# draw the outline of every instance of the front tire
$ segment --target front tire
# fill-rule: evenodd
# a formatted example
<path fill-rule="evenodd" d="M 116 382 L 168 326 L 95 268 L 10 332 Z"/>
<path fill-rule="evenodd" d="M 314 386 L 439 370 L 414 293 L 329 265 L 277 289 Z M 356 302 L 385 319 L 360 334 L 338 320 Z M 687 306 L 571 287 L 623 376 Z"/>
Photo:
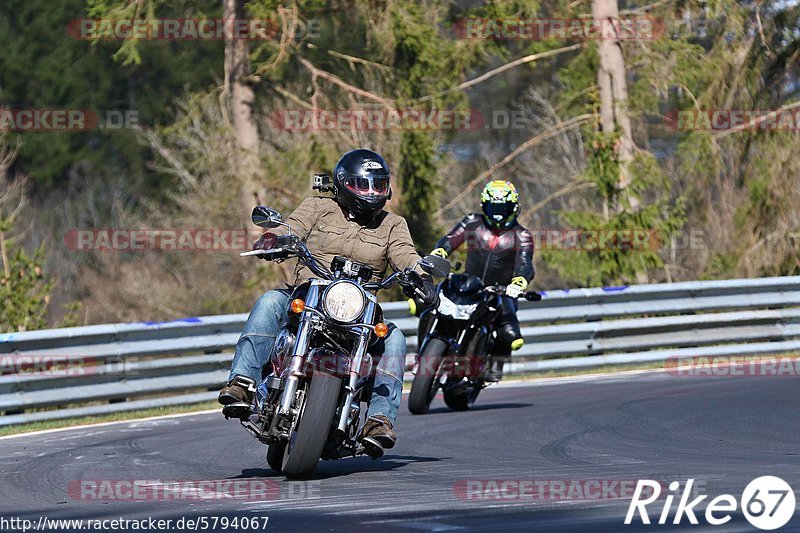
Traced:
<path fill-rule="evenodd" d="M 322 372 L 314 372 L 310 384 L 304 407 L 285 447 L 280 471 L 287 477 L 292 478 L 307 477 L 312 474 L 324 448 L 332 425 L 334 415 L 337 408 L 341 385 L 341 379 Z"/>
<path fill-rule="evenodd" d="M 476 382 L 467 386 L 466 390 L 457 392 L 444 391 L 443 398 L 447 406 L 454 411 L 465 411 L 470 409 L 473 405 L 483 387 L 481 383 Z"/>
<path fill-rule="evenodd" d="M 443 340 L 436 338 L 431 338 L 426 344 L 422 354 L 420 354 L 417 374 L 414 377 L 409 395 L 408 408 L 412 414 L 425 414 L 429 409 L 430 404 L 435 396 L 438 386 L 437 377 L 442 358 L 448 346 Z"/>
<path fill-rule="evenodd" d="M 449 390 L 446 386 L 443 394 L 443 398 L 447 406 L 454 411 L 464 411 L 468 410 L 473 406 L 485 384 L 484 376 L 487 369 L 483 368 L 479 375 L 471 377 L 467 381 L 466 386 Z M 488 337 L 488 333 L 484 330 L 477 334 L 470 342 L 467 349 L 467 353 L 480 354 L 485 358 Z"/>
<path fill-rule="evenodd" d="M 270 468 L 271 468 L 280 474 L 282 471 L 283 458 L 285 453 L 286 445 L 285 441 L 280 441 L 278 442 L 274 442 L 268 446 L 267 457 L 267 462 Z"/>

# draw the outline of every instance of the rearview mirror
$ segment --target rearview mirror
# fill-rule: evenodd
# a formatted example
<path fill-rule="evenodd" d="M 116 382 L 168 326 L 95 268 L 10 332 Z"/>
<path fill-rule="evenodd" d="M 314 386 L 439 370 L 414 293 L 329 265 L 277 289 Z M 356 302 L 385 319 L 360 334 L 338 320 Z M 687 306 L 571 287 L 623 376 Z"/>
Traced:
<path fill-rule="evenodd" d="M 251 220 L 256 225 L 263 228 L 275 228 L 282 225 L 282 216 L 280 212 L 274 209 L 264 206 L 257 206 L 252 210 Z"/>
<path fill-rule="evenodd" d="M 451 266 L 448 260 L 438 256 L 428 255 L 423 258 L 419 263 L 421 269 L 428 274 L 439 279 L 445 277 L 449 274 Z"/>

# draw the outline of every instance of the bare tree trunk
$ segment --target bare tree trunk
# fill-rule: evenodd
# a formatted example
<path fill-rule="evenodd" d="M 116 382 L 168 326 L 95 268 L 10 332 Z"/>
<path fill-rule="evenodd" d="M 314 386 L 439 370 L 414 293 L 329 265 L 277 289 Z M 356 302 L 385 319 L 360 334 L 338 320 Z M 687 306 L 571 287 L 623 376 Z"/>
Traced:
<path fill-rule="evenodd" d="M 257 194 L 260 175 L 259 152 L 259 138 L 254 106 L 254 92 L 248 81 L 251 71 L 248 41 L 244 39 L 225 39 L 225 82 L 224 91 L 231 113 L 233 126 L 239 151 L 239 171 L 241 178 L 240 200 L 243 217 L 249 219 L 250 211 L 257 201 Z M 223 0 L 223 16 L 227 24 L 233 24 L 234 20 L 245 19 L 244 0 Z"/>
<path fill-rule="evenodd" d="M 0 254 L 2 258 L 4 275 L 7 281 L 10 276 L 10 272 L 9 261 L 6 246 L 5 232 L 0 232 Z M 10 284 L 6 285 L 7 291 L 10 287 Z"/>
<path fill-rule="evenodd" d="M 627 102 L 628 97 L 625 73 L 625 64 L 620 44 L 619 39 L 601 38 L 598 44 L 600 67 L 598 71 L 598 85 L 600 93 L 600 104 L 601 126 L 603 132 L 612 132 L 619 129 L 621 133 L 619 145 L 617 149 L 620 164 L 619 189 L 624 190 L 630 183 L 630 178 L 628 174 L 628 165 L 633 158 L 634 150 L 634 144 L 632 138 L 630 117 L 628 113 Z M 596 24 L 614 24 L 619 18 L 619 14 L 617 0 L 592 0 L 592 14 Z"/>
<path fill-rule="evenodd" d="M 631 209 L 638 210 L 639 202 L 636 197 L 625 192 L 631 181 L 629 173 L 629 166 L 634 154 L 634 144 L 632 138 L 631 125 L 627 104 L 628 95 L 627 90 L 625 64 L 619 39 L 606 37 L 611 32 L 603 32 L 603 38 L 599 39 L 598 50 L 600 65 L 598 72 L 598 84 L 600 95 L 601 128 L 603 132 L 620 131 L 619 144 L 615 147 L 620 166 L 617 186 L 621 193 L 616 208 L 622 211 L 623 205 L 619 200 L 626 200 Z M 619 20 L 618 0 L 592 0 L 592 13 L 595 24 L 609 25 L 618 24 Z M 647 271 L 640 271 L 636 277 L 638 283 L 649 283 Z"/>

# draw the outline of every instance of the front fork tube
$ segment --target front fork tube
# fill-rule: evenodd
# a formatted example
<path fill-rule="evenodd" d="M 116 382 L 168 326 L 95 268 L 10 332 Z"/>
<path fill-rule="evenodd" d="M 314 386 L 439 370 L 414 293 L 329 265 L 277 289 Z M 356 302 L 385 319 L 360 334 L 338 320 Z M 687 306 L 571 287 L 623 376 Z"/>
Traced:
<path fill-rule="evenodd" d="M 280 402 L 279 414 L 285 416 L 291 413 L 292 407 L 299 384 L 300 378 L 304 376 L 304 370 L 312 324 L 312 319 L 309 315 L 304 313 L 300 323 L 292 357 L 288 368 L 285 374 L 287 376 Z M 306 306 L 315 307 L 317 303 L 319 288 L 313 284 L 308 291 L 306 299 Z"/>
<path fill-rule="evenodd" d="M 370 358 L 369 372 L 372 371 L 371 357 L 366 353 L 371 336 L 372 330 L 362 326 L 360 335 L 354 348 L 350 363 L 349 375 L 348 382 L 345 388 L 345 396 L 342 406 L 337 428 L 339 432 L 346 434 L 347 426 L 350 418 L 350 414 L 357 384 L 361 376 L 362 365 L 365 361 L 365 357 Z M 368 300 L 367 307 L 362 318 L 365 323 L 372 324 L 374 320 L 376 304 Z"/>
<path fill-rule="evenodd" d="M 346 433 L 355 392 L 365 357 L 370 357 L 366 352 L 370 334 L 366 333 L 360 336 L 354 350 L 353 356 L 350 361 L 348 382 L 344 389 L 346 393 L 342 406 L 337 428 L 341 433 Z"/>
<path fill-rule="evenodd" d="M 292 356 L 287 373 L 287 377 L 283 393 L 281 397 L 280 414 L 285 415 L 289 414 L 293 403 L 300 379 L 303 375 L 303 370 L 305 363 L 305 347 L 307 344 L 309 331 L 311 326 L 310 321 L 305 319 L 300 326 L 295 349 L 295 352 L 299 351 L 302 353 L 296 353 Z"/>

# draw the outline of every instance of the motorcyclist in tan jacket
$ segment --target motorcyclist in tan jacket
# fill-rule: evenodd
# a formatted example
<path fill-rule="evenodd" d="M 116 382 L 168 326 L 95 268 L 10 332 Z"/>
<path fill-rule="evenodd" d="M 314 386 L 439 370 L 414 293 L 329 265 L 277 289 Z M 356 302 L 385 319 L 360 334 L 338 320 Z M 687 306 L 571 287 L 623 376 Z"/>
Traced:
<path fill-rule="evenodd" d="M 302 239 L 316 260 L 327 265 L 337 255 L 372 266 L 376 280 L 381 278 L 388 267 L 397 270 L 415 267 L 420 258 L 415 249 L 405 219 L 382 209 L 391 195 L 389 168 L 382 157 L 371 150 L 357 149 L 344 154 L 335 167 L 333 175 L 334 198 L 317 196 L 305 199 L 287 220 L 294 233 Z M 219 402 L 226 406 L 252 404 L 254 391 L 261 378 L 261 371 L 273 351 L 276 335 L 286 323 L 290 290 L 271 290 L 262 295 L 255 303 L 237 345 L 228 382 L 219 395 Z M 362 433 L 362 440 L 386 449 L 394 446 L 396 435 L 393 429 L 401 398 L 406 345 L 403 333 L 390 323 L 390 334 L 369 350 L 373 356 L 379 356 L 368 414 L 368 421 Z M 253 248 L 271 249 L 276 238 L 285 232 L 285 227 L 265 232 Z M 296 286 L 315 275 L 299 262 L 289 283 Z M 431 279 L 418 270 L 425 281 L 422 291 L 431 305 L 436 299 L 436 292 Z M 223 408 L 225 415 L 240 419 L 250 413 L 228 412 Z"/>

